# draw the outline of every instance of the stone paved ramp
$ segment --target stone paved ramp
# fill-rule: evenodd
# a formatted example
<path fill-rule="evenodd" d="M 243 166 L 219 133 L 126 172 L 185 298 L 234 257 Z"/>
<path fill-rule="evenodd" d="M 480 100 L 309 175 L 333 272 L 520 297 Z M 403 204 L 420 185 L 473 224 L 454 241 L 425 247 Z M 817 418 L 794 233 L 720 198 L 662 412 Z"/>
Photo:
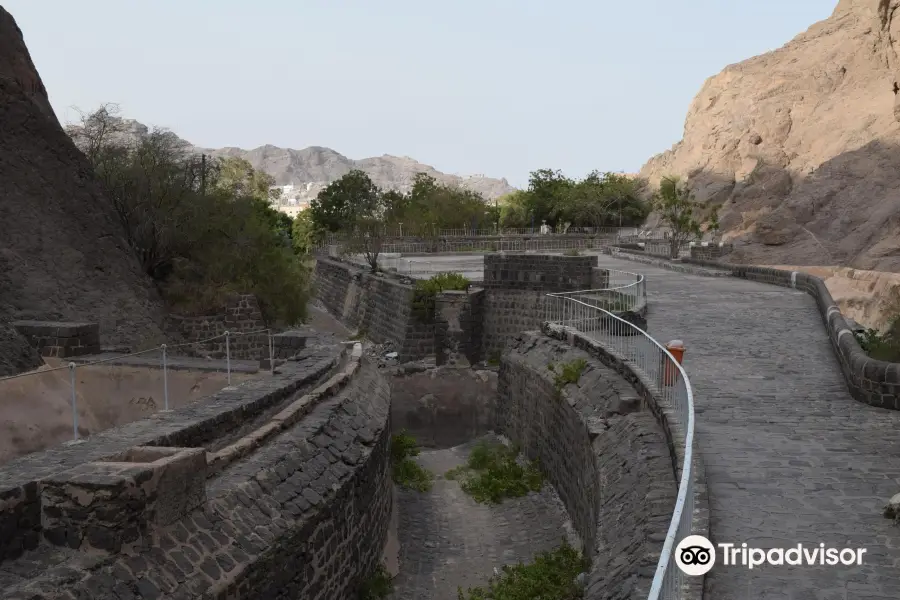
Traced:
<path fill-rule="evenodd" d="M 697 445 L 707 467 L 713 541 L 766 548 L 803 545 L 867 548 L 863 566 L 772 566 L 753 569 L 717 565 L 708 576 L 706 600 L 866 600 L 900 598 L 900 529 L 880 515 L 887 498 L 900 491 L 900 412 L 878 409 L 856 402 L 849 395 L 813 299 L 803 292 L 732 278 L 699 277 L 600 256 L 600 266 L 643 272 L 648 278 L 649 332 L 661 342 L 680 338 L 686 345 L 685 365 L 697 396 Z"/>
<path fill-rule="evenodd" d="M 389 597 L 393 600 L 457 600 L 457 588 L 484 585 L 493 573 L 493 569 L 520 561 L 527 562 L 537 553 L 558 547 L 566 536 L 574 546 L 578 542 L 572 537 L 563 505 L 548 483 L 540 493 L 533 493 L 523 498 L 509 499 L 498 506 L 480 505 L 462 492 L 458 483 L 440 478 L 446 471 L 465 463 L 472 444 L 449 449 L 422 452 L 418 459 L 420 464 L 438 475 L 431 492 L 421 493 L 397 489 L 399 508 L 400 573 L 394 580 L 394 593 Z"/>

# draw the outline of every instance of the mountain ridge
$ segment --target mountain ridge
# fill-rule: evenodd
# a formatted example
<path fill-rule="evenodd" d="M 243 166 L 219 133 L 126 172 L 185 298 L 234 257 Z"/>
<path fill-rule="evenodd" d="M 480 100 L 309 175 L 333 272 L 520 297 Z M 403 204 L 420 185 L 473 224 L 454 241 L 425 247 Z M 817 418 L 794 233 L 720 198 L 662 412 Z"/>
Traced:
<path fill-rule="evenodd" d="M 837 265 L 876 270 L 900 270 L 900 96 L 892 85 L 900 79 L 900 17 L 895 17 L 900 0 L 840 0 L 829 17 L 816 23 L 779 48 L 731 65 L 706 80 L 688 109 L 681 141 L 646 162 L 639 174 L 655 185 L 662 176 L 673 174 L 686 178 L 700 201 L 720 207 L 720 221 L 725 238 L 735 242 L 734 260 L 747 263 Z"/>
<path fill-rule="evenodd" d="M 301 149 L 287 148 L 266 144 L 252 149 L 230 146 L 219 148 L 207 148 L 194 146 L 194 151 L 208 154 L 215 157 L 234 156 L 247 160 L 252 166 L 273 176 L 277 185 L 308 186 L 300 192 L 300 200 L 312 199 L 324 187 L 354 169 L 359 169 L 367 173 L 380 188 L 408 192 L 416 174 L 422 172 L 431 176 L 441 183 L 468 188 L 481 194 L 489 201 L 516 190 L 505 178 L 493 178 L 480 175 L 463 176 L 445 173 L 412 157 L 387 154 L 359 159 L 353 159 L 333 149 L 323 146 L 311 146 Z"/>

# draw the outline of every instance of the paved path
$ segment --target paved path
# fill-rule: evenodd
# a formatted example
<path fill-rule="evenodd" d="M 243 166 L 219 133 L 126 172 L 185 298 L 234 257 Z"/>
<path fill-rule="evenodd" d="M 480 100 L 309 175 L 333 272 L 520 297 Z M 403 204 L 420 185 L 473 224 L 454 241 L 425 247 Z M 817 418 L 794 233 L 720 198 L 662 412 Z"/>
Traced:
<path fill-rule="evenodd" d="M 648 277 L 649 332 L 661 342 L 680 338 L 686 345 L 685 366 L 696 393 L 697 443 L 707 469 L 711 508 L 711 529 L 714 543 L 745 543 L 759 548 L 813 546 L 867 548 L 862 566 L 770 566 L 753 569 L 717 566 L 708 575 L 706 600 L 866 600 L 900 598 L 900 529 L 880 515 L 887 498 L 900 491 L 900 412 L 872 408 L 850 398 L 814 301 L 804 292 L 731 278 L 713 278 L 685 275 L 641 264 L 601 256 L 600 266 L 642 272 Z"/>
<path fill-rule="evenodd" d="M 394 593 L 389 597 L 393 600 L 457 600 L 457 588 L 484 585 L 493 573 L 493 569 L 521 561 L 529 562 L 537 553 L 559 547 L 565 534 L 567 516 L 560 500 L 548 483 L 540 493 L 532 493 L 523 498 L 509 499 L 496 507 L 478 504 L 462 491 L 458 482 L 437 478 L 430 492 L 420 493 L 398 489 L 397 499 L 399 506 L 400 573 L 394 580 Z M 452 468 L 465 463 L 471 444 L 449 449 L 423 452 L 417 459 L 421 465 L 440 476 Z M 570 544 L 580 547 L 576 539 L 569 537 Z"/>

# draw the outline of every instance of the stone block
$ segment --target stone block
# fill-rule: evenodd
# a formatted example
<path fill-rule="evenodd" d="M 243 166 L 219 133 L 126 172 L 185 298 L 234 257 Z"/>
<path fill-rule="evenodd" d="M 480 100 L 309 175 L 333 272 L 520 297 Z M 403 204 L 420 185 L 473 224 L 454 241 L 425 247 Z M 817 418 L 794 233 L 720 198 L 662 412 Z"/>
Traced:
<path fill-rule="evenodd" d="M 206 451 L 202 448 L 147 447 L 135 447 L 97 462 L 85 463 L 41 481 L 42 527 L 45 539 L 52 544 L 78 549 L 90 549 L 115 553 L 148 538 L 155 529 L 173 523 L 206 501 Z"/>

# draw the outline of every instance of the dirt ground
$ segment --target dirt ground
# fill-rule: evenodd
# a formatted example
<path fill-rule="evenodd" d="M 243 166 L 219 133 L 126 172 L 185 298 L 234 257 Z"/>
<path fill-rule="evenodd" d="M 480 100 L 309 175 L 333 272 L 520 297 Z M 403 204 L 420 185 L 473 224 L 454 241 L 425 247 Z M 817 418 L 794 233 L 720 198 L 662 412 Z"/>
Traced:
<path fill-rule="evenodd" d="M 0 381 L 0 463 L 71 440 L 73 436 L 72 397 L 69 369 L 47 372 L 50 368 L 63 365 L 59 360 L 47 359 L 48 365 L 34 371 L 35 375 Z M 164 408 L 163 377 L 161 369 L 115 366 L 90 366 L 76 368 L 76 399 L 79 435 L 84 436 L 147 417 Z M 175 409 L 212 394 L 227 385 L 226 373 L 168 370 L 169 408 Z M 258 375 L 232 373 L 232 386 Z"/>

